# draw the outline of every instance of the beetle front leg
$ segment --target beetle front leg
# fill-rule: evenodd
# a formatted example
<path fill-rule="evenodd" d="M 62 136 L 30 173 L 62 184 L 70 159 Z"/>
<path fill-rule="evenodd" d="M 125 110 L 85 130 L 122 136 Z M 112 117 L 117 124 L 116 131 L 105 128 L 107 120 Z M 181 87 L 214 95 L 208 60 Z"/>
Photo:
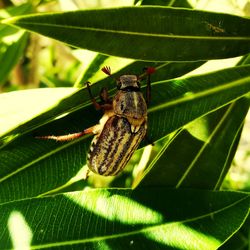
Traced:
<path fill-rule="evenodd" d="M 103 110 L 108 110 L 112 109 L 112 104 L 110 103 L 112 103 L 108 96 L 108 93 L 106 88 L 103 88 L 100 94 L 100 98 L 106 103 L 102 104 L 99 104 L 96 100 L 92 94 L 91 89 L 90 91 L 90 87 L 89 83 L 91 82 L 86 82 L 88 92 L 91 100 L 95 108 L 98 110 L 102 109 Z"/>
<path fill-rule="evenodd" d="M 148 74 L 147 81 L 147 92 L 146 101 L 147 105 L 148 105 L 151 99 L 151 83 L 150 74 Z"/>
<path fill-rule="evenodd" d="M 94 125 L 96 126 L 91 127 L 80 132 L 66 135 L 61 135 L 57 136 L 53 135 L 41 136 L 36 136 L 34 137 L 38 139 L 49 140 L 64 141 L 68 141 L 80 138 L 81 137 L 88 134 L 93 134 L 97 133 L 95 132 L 98 125 Z"/>
<path fill-rule="evenodd" d="M 148 105 L 151 99 L 151 73 L 152 75 L 155 71 L 155 68 L 153 67 L 145 67 L 144 70 L 147 75 L 147 82 L 146 97 L 146 101 L 147 105 Z"/>

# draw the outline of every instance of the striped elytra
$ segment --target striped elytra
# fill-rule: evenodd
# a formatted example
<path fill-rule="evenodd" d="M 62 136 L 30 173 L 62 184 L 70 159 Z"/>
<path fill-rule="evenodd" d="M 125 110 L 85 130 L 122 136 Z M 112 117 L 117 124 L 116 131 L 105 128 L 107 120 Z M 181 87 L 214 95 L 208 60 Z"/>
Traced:
<path fill-rule="evenodd" d="M 88 157 L 88 166 L 90 170 L 98 174 L 106 176 L 116 175 L 124 168 L 134 152 L 138 147 L 141 141 L 144 137 L 146 133 L 146 121 L 141 125 L 139 129 L 136 133 L 132 133 L 130 124 L 126 118 L 115 115 L 109 118 L 105 124 L 100 134 L 97 134 L 92 143 Z"/>

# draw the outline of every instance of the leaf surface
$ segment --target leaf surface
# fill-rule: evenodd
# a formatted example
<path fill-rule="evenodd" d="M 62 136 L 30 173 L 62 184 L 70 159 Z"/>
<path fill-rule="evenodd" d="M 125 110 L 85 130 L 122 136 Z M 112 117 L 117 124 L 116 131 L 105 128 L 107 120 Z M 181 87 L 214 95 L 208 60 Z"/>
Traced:
<path fill-rule="evenodd" d="M 3 144 L 0 153 L 0 201 L 6 201 L 20 199 L 35 196 L 56 190 L 66 184 L 75 176 L 81 172 L 83 167 L 86 163 L 86 156 L 90 142 L 90 137 L 88 136 L 66 143 L 51 141 L 42 141 L 34 138 L 35 136 L 48 135 L 50 134 L 59 135 L 77 132 L 89 127 L 97 123 L 101 116 L 101 112 L 96 112 L 90 102 L 86 89 L 82 89 L 71 96 L 62 100 L 48 111 L 22 125 L 5 135 L 2 139 Z M 182 79 L 157 82 L 152 85 L 152 103 L 149 109 L 149 123 L 148 134 L 150 138 L 155 141 L 160 139 L 172 132 L 178 129 L 195 119 L 211 112 L 239 98 L 247 93 L 250 89 L 250 66 L 242 66 L 220 71 L 209 74 Z M 93 86 L 93 90 L 98 92 L 99 84 Z M 58 116 L 63 114 L 68 113 L 68 115 L 59 119 Z M 48 122 L 56 118 L 57 119 L 49 123 Z"/>
<path fill-rule="evenodd" d="M 166 140 L 165 144 L 158 153 L 151 163 L 146 171 L 142 176 L 138 176 L 136 182 L 143 186 L 174 186 L 178 188 L 183 187 L 210 189 L 219 189 L 220 186 L 230 166 L 238 144 L 243 124 L 249 108 L 249 99 L 243 98 L 235 102 L 195 121 L 187 126 L 170 141 Z"/>
<path fill-rule="evenodd" d="M 1 210 L 0 225 L 0 242 L 4 249 L 9 249 L 18 242 L 26 242 L 26 247 L 30 245 L 32 249 L 83 249 L 103 248 L 116 249 L 136 249 L 140 248 L 147 249 L 190 249 L 194 250 L 207 249 L 216 249 L 242 225 L 248 213 L 249 205 L 249 195 L 235 192 L 217 192 L 193 190 L 170 190 L 164 189 L 140 189 L 133 191 L 126 189 L 98 189 L 72 193 L 45 198 L 29 199 L 17 202 L 13 202 L 0 205 Z"/>
<path fill-rule="evenodd" d="M 20 59 L 24 51 L 27 41 L 28 35 L 25 31 L 21 31 L 15 28 L 1 24 L 0 25 L 0 52 L 1 50 L 0 59 L 0 63 L 1 67 L 0 74 L 0 85 L 4 82 L 13 68 L 17 63 Z M 0 19 L 5 19 L 3 18 L 29 13 L 31 10 L 31 4 L 22 4 L 22 5 L 0 10 Z"/>
<path fill-rule="evenodd" d="M 69 45 L 90 50 L 97 51 L 104 54 L 130 58 L 147 61 L 185 61 L 206 60 L 220 58 L 227 58 L 242 55 L 250 52 L 250 19 L 226 14 L 201 11 L 178 8 L 147 6 L 140 7 L 125 7 L 109 9 L 88 10 L 53 14 L 41 14 L 17 17 L 5 20 L 4 23 L 29 30 L 58 40 Z"/>

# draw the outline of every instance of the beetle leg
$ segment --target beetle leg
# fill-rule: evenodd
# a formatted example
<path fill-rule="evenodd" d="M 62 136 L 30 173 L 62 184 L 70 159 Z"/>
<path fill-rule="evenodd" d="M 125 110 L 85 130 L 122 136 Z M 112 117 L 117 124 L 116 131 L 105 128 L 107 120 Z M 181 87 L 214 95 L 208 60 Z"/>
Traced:
<path fill-rule="evenodd" d="M 147 105 L 148 105 L 151 99 L 151 73 L 152 75 L 155 71 L 155 68 L 153 67 L 146 67 L 142 70 L 144 70 L 146 75 L 147 75 L 147 85 L 146 94 L 147 92 L 146 97 L 146 101 Z"/>
<path fill-rule="evenodd" d="M 101 109 L 101 106 L 96 100 L 93 96 L 91 91 L 90 88 L 89 83 L 91 82 L 89 82 L 84 83 L 87 85 L 87 89 L 91 100 L 93 105 L 94 105 L 97 110 Z"/>
<path fill-rule="evenodd" d="M 144 138 L 145 142 L 149 144 L 151 144 L 151 146 L 154 146 L 154 143 L 152 139 L 147 136 L 147 133 Z"/>
<path fill-rule="evenodd" d="M 84 173 L 83 179 L 86 180 L 87 180 L 91 173 L 89 169 L 86 169 Z"/>
<path fill-rule="evenodd" d="M 111 98 L 109 98 L 109 96 L 107 88 L 103 87 L 101 90 L 100 95 L 101 102 L 102 101 L 107 104 L 111 104 L 112 102 Z"/>
<path fill-rule="evenodd" d="M 92 102 L 95 108 L 98 110 L 102 109 L 103 110 L 107 110 L 112 109 L 112 105 L 109 98 L 108 97 L 108 93 L 106 89 L 105 88 L 103 89 L 102 90 L 100 94 L 101 99 L 102 99 L 106 102 L 107 100 L 107 103 L 101 104 L 99 104 L 93 96 L 91 91 L 90 89 L 89 82 L 86 82 L 88 92 L 90 96 Z"/>
<path fill-rule="evenodd" d="M 101 89 L 100 96 L 101 101 L 107 103 L 109 99 L 108 92 L 106 88 L 104 87 Z"/>
<path fill-rule="evenodd" d="M 76 139 L 81 137 L 87 134 L 91 134 L 95 133 L 95 132 L 97 125 L 94 126 L 89 128 L 84 130 L 84 131 L 76 133 L 65 135 L 61 135 L 57 136 L 53 135 L 41 136 L 36 136 L 35 138 L 39 139 L 43 139 L 45 140 L 49 139 L 59 141 L 68 141 Z"/>
<path fill-rule="evenodd" d="M 151 83 L 150 74 L 148 74 L 147 79 L 147 88 L 146 92 L 147 90 L 146 94 L 147 92 L 146 101 L 147 105 L 148 105 L 151 99 Z"/>

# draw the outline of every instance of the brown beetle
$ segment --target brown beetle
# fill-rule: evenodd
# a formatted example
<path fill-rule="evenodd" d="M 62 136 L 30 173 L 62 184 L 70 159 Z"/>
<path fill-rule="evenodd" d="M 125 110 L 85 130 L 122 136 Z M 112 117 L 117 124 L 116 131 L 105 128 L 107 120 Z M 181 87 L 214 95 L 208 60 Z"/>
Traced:
<path fill-rule="evenodd" d="M 59 141 L 67 141 L 81 137 L 86 134 L 93 133 L 95 136 L 92 141 L 88 155 L 87 164 L 90 170 L 101 175 L 108 176 L 117 175 L 126 165 L 144 137 L 145 137 L 147 129 L 147 104 L 140 90 L 140 78 L 135 75 L 121 75 L 117 81 L 117 86 L 118 90 L 112 101 L 110 100 L 106 89 L 102 91 L 101 96 L 105 103 L 101 105 L 97 103 L 90 90 L 89 84 L 87 82 L 87 88 L 89 92 L 92 102 L 96 108 L 104 110 L 104 114 L 100 121 L 100 123 L 79 133 L 59 136 L 42 136 L 37 138 L 46 139 L 53 139 Z M 148 78 L 147 85 L 147 103 L 150 96 L 150 74 L 154 73 L 154 68 L 148 68 L 147 71 Z M 111 71 L 109 67 L 104 67 L 102 71 L 111 76 Z"/>

